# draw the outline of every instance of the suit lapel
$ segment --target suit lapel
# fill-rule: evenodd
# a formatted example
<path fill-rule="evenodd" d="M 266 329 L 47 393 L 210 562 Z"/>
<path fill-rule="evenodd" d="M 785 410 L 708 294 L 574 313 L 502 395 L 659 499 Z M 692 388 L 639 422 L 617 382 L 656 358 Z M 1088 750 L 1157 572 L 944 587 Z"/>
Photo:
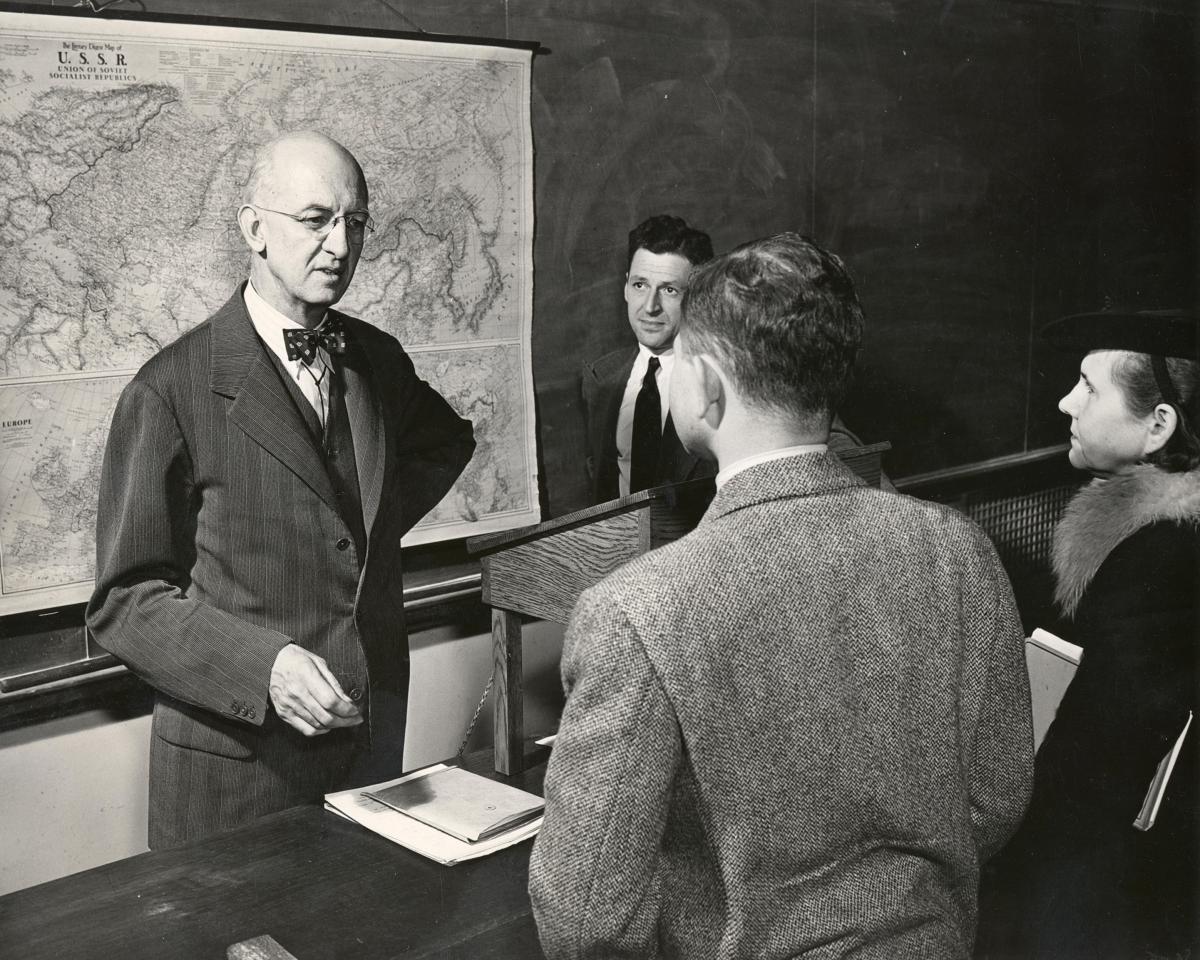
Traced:
<path fill-rule="evenodd" d="M 252 440 L 300 478 L 324 501 L 336 510 L 337 504 L 330 480 L 304 420 L 275 369 L 248 316 L 242 295 L 244 284 L 211 320 L 212 338 L 210 369 L 210 385 L 214 393 L 233 399 L 228 418 Z"/>
<path fill-rule="evenodd" d="M 379 373 L 372 367 L 368 353 L 357 340 L 353 340 L 342 364 L 345 391 L 344 396 L 353 439 L 364 524 L 368 540 L 380 506 L 383 484 L 386 448 L 386 435 L 377 392 L 372 385 L 379 382 Z M 349 318 L 345 318 L 348 326 L 351 326 Z"/>
<path fill-rule="evenodd" d="M 629 351 L 617 351 L 600 358 L 589 370 L 596 383 L 595 395 L 597 400 L 590 414 L 589 431 L 593 439 L 590 448 L 595 476 L 592 498 L 598 502 L 616 498 L 619 494 L 619 473 L 617 465 L 616 431 L 624 389 L 637 355 L 637 347 Z"/>
<path fill-rule="evenodd" d="M 615 461 L 616 454 L 616 432 L 622 400 L 627 383 L 638 355 L 636 346 L 628 354 L 620 365 L 614 368 L 602 383 L 608 398 L 603 413 L 604 419 L 602 427 L 606 445 L 606 453 L 610 453 Z"/>

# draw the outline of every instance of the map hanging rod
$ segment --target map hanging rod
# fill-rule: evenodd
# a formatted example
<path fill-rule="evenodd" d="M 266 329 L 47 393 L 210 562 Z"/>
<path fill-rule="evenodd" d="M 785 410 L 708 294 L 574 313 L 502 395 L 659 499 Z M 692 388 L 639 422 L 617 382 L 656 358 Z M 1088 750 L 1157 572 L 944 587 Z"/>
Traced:
<path fill-rule="evenodd" d="M 261 21 L 238 17 L 200 16 L 185 14 L 149 13 L 143 0 L 77 0 L 69 5 L 56 6 L 54 2 L 24 2 L 20 0 L 0 0 L 0 12 L 29 13 L 64 17 L 90 13 L 99 15 L 108 12 L 120 20 L 168 24 L 202 24 L 207 26 L 301 32 L 318 32 L 332 35 L 367 36 L 383 38 L 432 40 L 439 43 L 496 46 L 529 51 L 534 56 L 552 54 L 552 50 L 537 41 L 511 39 L 509 35 L 509 3 L 504 0 L 505 36 L 470 36 L 430 32 L 386 0 L 376 1 L 413 28 L 408 32 L 349 27 L 331 24 L 317 25 L 279 21 Z M 134 5 L 134 9 L 111 10 L 122 2 Z"/>

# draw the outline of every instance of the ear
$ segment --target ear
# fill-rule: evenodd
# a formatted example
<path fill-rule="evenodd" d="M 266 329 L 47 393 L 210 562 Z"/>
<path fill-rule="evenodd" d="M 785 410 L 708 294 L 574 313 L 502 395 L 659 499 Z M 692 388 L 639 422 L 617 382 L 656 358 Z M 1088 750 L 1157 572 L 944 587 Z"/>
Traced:
<path fill-rule="evenodd" d="M 240 230 L 246 243 L 253 252 L 261 254 L 266 249 L 266 239 L 263 227 L 265 222 L 256 208 L 248 204 L 244 204 L 238 209 L 237 218 Z"/>
<path fill-rule="evenodd" d="M 626 271 L 623 287 L 623 296 L 626 303 L 628 303 L 630 298 L 629 281 L 629 273 Z"/>
<path fill-rule="evenodd" d="M 727 398 L 727 378 L 720 364 L 719 360 L 708 354 L 701 354 L 688 359 L 688 362 L 696 364 L 697 380 L 700 387 L 704 403 L 703 418 L 713 429 L 719 425 L 725 414 Z"/>
<path fill-rule="evenodd" d="M 1178 425 L 1178 413 L 1172 405 L 1165 403 L 1159 403 L 1148 417 L 1149 423 L 1144 446 L 1143 457 L 1148 456 L 1162 449 L 1173 435 Z"/>

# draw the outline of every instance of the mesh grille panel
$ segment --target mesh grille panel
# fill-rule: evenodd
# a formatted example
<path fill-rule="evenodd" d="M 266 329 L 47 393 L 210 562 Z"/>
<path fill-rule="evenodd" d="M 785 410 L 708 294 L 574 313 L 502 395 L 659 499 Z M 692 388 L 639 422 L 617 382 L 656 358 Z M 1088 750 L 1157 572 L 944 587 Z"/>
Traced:
<path fill-rule="evenodd" d="M 1054 528 L 1071 497 L 1079 487 L 1079 483 L 1069 483 L 1037 491 L 1000 496 L 968 495 L 966 513 L 980 525 L 992 540 L 1002 561 L 1012 577 L 1017 570 L 1027 574 L 1035 570 L 1048 569 Z"/>

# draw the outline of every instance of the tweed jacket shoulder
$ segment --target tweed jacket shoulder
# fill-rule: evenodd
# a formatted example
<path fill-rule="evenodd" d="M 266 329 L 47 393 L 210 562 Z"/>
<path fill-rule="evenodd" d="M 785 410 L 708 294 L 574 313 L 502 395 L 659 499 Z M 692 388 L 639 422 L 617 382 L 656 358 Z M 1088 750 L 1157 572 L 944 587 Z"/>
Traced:
<path fill-rule="evenodd" d="M 721 489 L 699 527 L 680 541 L 638 558 L 581 597 L 568 630 L 562 665 L 568 700 L 548 771 L 546 820 L 533 852 L 529 889 L 547 956 L 792 957 L 967 957 L 973 940 L 978 865 L 1012 833 L 1025 807 L 1031 774 L 1031 734 L 1022 635 L 1007 580 L 989 542 L 969 521 L 951 510 L 867 487 L 831 455 L 812 454 L 762 464 L 735 476 Z"/>

